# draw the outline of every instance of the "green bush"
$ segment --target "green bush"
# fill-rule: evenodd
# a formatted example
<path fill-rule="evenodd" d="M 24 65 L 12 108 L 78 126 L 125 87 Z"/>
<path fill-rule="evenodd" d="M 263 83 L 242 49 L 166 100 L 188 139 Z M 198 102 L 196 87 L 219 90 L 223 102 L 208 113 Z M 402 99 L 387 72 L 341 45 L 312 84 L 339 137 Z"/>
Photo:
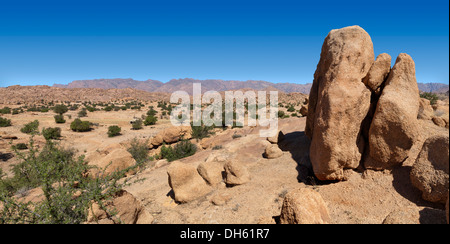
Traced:
<path fill-rule="evenodd" d="M 59 139 L 61 136 L 61 128 L 57 127 L 53 128 L 43 128 L 42 133 L 42 134 L 46 140 L 57 139 Z"/>
<path fill-rule="evenodd" d="M 91 130 L 90 123 L 89 121 L 83 121 L 78 118 L 71 123 L 70 128 L 72 131 L 79 132 L 84 132 L 89 131 Z"/>
<path fill-rule="evenodd" d="M 132 129 L 134 130 L 138 130 L 142 129 L 142 127 L 143 121 L 140 119 L 135 119 L 137 120 L 133 121 L 132 125 Z"/>
<path fill-rule="evenodd" d="M 81 117 L 79 118 L 83 117 L 87 117 L 87 112 L 86 108 L 82 108 L 78 113 L 78 117 Z"/>
<path fill-rule="evenodd" d="M 1 109 L 0 110 L 0 114 L 11 114 L 11 109 L 9 107 L 5 107 Z"/>
<path fill-rule="evenodd" d="M 108 137 L 114 137 L 120 135 L 121 129 L 121 127 L 115 125 L 113 126 L 109 126 L 108 129 L 108 133 L 107 131 Z"/>
<path fill-rule="evenodd" d="M 164 143 L 162 147 L 161 146 L 160 158 L 164 158 L 168 160 L 170 162 L 179 159 L 194 155 L 197 149 L 196 145 L 187 140 L 183 140 L 178 143 L 173 147 L 169 146 L 166 146 Z"/>
<path fill-rule="evenodd" d="M 419 95 L 421 96 L 419 97 L 424 98 L 429 100 L 431 105 L 437 104 L 436 103 L 438 99 L 438 96 L 436 94 L 429 92 L 424 92 Z"/>
<path fill-rule="evenodd" d="M 0 224 L 16 224 L 20 223 L 31 224 L 78 224 L 86 222 L 92 206 L 94 202 L 116 222 L 120 222 L 115 216 L 115 212 L 104 204 L 118 194 L 125 185 L 129 184 L 127 179 L 123 182 L 118 182 L 129 169 L 113 173 L 101 178 L 85 177 L 85 173 L 91 168 L 84 160 L 84 155 L 77 158 L 72 150 L 62 149 L 51 141 L 48 141 L 42 150 L 38 152 L 31 138 L 29 150 L 25 153 L 16 152 L 21 162 L 13 167 L 13 177 L 6 178 L 4 174 L 0 174 L 0 201 L 3 205 L 0 209 Z M 43 200 L 36 202 L 18 200 L 16 196 L 26 193 L 27 189 L 37 188 L 42 189 Z"/>
<path fill-rule="evenodd" d="M 28 146 L 24 143 L 19 143 L 17 144 L 12 146 L 11 148 L 14 150 L 23 150 L 28 149 Z"/>
<path fill-rule="evenodd" d="M 0 127 L 6 127 L 11 126 L 11 120 L 9 119 L 5 119 L 7 118 L 0 117 Z"/>
<path fill-rule="evenodd" d="M 294 112 L 295 110 L 294 106 L 292 105 L 286 110 L 289 112 Z"/>
<path fill-rule="evenodd" d="M 148 154 L 148 141 L 146 142 L 139 141 L 137 138 L 135 138 L 131 141 L 130 146 L 127 150 L 133 157 L 136 161 L 137 164 L 140 165 L 152 159 Z"/>
<path fill-rule="evenodd" d="M 155 116 L 157 113 L 157 111 L 153 109 L 153 108 L 152 106 L 148 112 L 147 111 L 147 116 Z"/>
<path fill-rule="evenodd" d="M 39 122 L 38 120 L 34 120 L 34 121 L 24 125 L 20 130 L 22 133 L 30 134 L 34 134 L 38 133 Z"/>
<path fill-rule="evenodd" d="M 61 124 L 66 122 L 65 118 L 64 120 L 64 115 L 55 115 L 54 118 L 56 123 Z"/>
<path fill-rule="evenodd" d="M 66 105 L 62 104 L 57 104 L 59 105 L 56 105 L 53 109 L 54 112 L 60 115 L 61 115 L 67 112 L 68 111 L 68 107 Z"/>
<path fill-rule="evenodd" d="M 154 125 L 155 125 L 157 121 L 157 117 L 154 116 L 154 115 L 150 115 L 146 117 L 143 123 L 144 123 L 145 126 Z"/>
<path fill-rule="evenodd" d="M 201 126 L 194 126 L 191 122 L 192 134 L 192 138 L 198 139 L 202 139 L 208 137 L 213 134 L 214 134 L 212 130 L 214 129 L 214 126 L 206 126 L 202 124 Z"/>

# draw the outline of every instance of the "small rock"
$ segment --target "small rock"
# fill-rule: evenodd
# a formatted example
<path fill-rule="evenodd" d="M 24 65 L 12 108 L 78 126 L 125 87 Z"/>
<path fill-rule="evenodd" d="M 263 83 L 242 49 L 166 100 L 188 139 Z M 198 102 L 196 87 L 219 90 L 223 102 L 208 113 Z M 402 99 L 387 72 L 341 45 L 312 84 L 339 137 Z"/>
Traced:
<path fill-rule="evenodd" d="M 246 183 L 250 181 L 250 175 L 246 167 L 243 165 L 237 162 L 233 161 L 230 161 L 226 163 L 224 167 L 225 171 L 225 183 L 228 185 L 240 185 Z"/>
<path fill-rule="evenodd" d="M 169 184 L 172 189 L 174 193 L 175 201 L 182 203 L 190 202 L 200 197 L 205 195 L 211 191 L 211 188 L 203 179 L 198 173 L 196 167 L 189 164 L 178 161 L 172 162 L 167 171 L 168 175 Z"/>
<path fill-rule="evenodd" d="M 284 199 L 281 212 L 280 221 L 281 224 L 327 224 L 331 222 L 331 220 L 326 204 L 319 193 L 309 188 L 300 188 L 287 193 Z"/>
<path fill-rule="evenodd" d="M 446 127 L 446 123 L 444 119 L 440 117 L 435 116 L 431 118 L 433 119 L 432 120 L 435 125 L 442 127 Z"/>
<path fill-rule="evenodd" d="M 278 144 L 277 143 L 282 141 L 284 139 L 284 135 L 282 131 L 278 131 L 275 136 L 271 137 L 267 137 L 267 139 L 270 143 L 274 144 Z"/>
<path fill-rule="evenodd" d="M 271 159 L 277 158 L 282 156 L 283 155 L 283 151 L 275 144 L 270 144 L 272 145 L 268 145 L 265 150 L 264 155 L 266 158 Z"/>

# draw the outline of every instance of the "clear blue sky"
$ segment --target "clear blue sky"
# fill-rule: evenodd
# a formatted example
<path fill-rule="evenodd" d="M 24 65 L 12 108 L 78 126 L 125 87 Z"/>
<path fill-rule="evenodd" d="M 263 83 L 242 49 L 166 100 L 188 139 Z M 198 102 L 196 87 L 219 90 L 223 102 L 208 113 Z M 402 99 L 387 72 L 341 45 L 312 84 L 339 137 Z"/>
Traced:
<path fill-rule="evenodd" d="M 323 40 L 330 30 L 352 25 L 360 25 L 371 35 L 376 55 L 387 52 L 395 59 L 399 53 L 406 52 L 412 56 L 416 64 L 416 74 L 418 82 L 449 82 L 449 1 L 430 0 L 417 2 L 413 1 L 297 1 L 277 0 L 271 1 L 221 0 L 195 1 L 150 0 L 144 1 L 130 0 L 122 1 L 70 0 L 46 1 L 0 0 L 0 86 L 66 83 L 79 79 L 110 78 L 132 78 L 138 80 L 155 79 L 165 82 L 174 78 L 220 79 L 229 80 L 265 80 L 273 82 L 311 83 L 318 60 Z"/>

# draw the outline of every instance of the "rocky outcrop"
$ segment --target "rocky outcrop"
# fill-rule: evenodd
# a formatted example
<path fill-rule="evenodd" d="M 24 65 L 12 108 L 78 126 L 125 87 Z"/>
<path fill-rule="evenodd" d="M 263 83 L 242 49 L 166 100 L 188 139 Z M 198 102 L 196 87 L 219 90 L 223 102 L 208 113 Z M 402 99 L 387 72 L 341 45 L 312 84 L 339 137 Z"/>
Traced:
<path fill-rule="evenodd" d="M 319 193 L 311 189 L 307 188 L 301 188 L 287 193 L 283 201 L 280 219 L 280 224 L 327 224 L 331 223 L 331 219 L 328 210 L 327 206 L 322 197 Z"/>
<path fill-rule="evenodd" d="M 320 60 L 314 75 L 314 79 L 309 99 L 307 122 L 305 130 L 306 135 L 311 139 L 310 157 L 316 177 L 322 180 L 344 180 L 344 169 L 355 169 L 360 163 L 365 144 L 361 134 L 361 125 L 367 114 L 370 106 L 371 91 L 365 86 L 362 80 L 366 76 L 374 61 L 373 45 L 370 36 L 358 25 L 330 31 L 323 44 Z"/>
<path fill-rule="evenodd" d="M 321 57 L 315 73 L 313 85 L 309 96 L 308 115 L 305 130 L 305 134 L 311 139 L 310 154 L 311 163 L 315 176 L 320 180 L 345 180 L 345 169 L 355 169 L 360 166 L 377 170 L 388 169 L 400 164 L 409 156 L 410 150 L 415 143 L 419 141 L 418 117 L 429 118 L 433 112 L 425 101 L 420 101 L 419 92 L 415 74 L 415 64 L 410 56 L 403 53 L 398 56 L 392 69 L 390 68 L 391 58 L 387 53 L 381 53 L 374 62 L 373 46 L 369 35 L 361 27 L 353 26 L 331 31 L 326 38 L 322 47 Z"/>
<path fill-rule="evenodd" d="M 376 107 L 375 113 L 370 126 L 369 135 L 369 152 L 370 158 L 366 160 L 365 165 L 367 168 L 378 169 L 383 169 L 392 167 L 401 163 L 407 158 L 409 151 L 417 139 L 419 132 L 417 122 L 417 118 L 419 110 L 419 92 L 415 76 L 415 63 L 409 55 L 403 53 L 398 56 L 395 64 L 390 73 Z"/>
<path fill-rule="evenodd" d="M 449 135 L 442 135 L 440 136 L 434 136 L 427 139 L 424 144 L 421 151 L 414 164 L 411 171 L 410 176 L 412 184 L 417 188 L 422 191 L 422 196 L 426 201 L 445 203 L 448 199 L 449 183 Z"/>

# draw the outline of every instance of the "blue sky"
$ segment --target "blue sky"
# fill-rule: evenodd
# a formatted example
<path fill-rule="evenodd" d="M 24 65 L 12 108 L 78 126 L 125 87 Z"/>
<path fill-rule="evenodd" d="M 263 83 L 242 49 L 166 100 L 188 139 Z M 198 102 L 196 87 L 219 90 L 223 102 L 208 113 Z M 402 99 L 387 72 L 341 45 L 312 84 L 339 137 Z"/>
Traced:
<path fill-rule="evenodd" d="M 310 2 L 279 0 L 273 1 L 219 0 L 199 1 L 139 1 L 135 0 L 119 1 L 72 0 L 58 1 L 12 1 L 0 0 L 0 86 L 17 85 L 52 85 L 56 83 L 66 84 L 74 80 L 102 78 L 132 78 L 138 80 L 155 79 L 165 82 L 174 78 L 218 79 L 231 80 L 264 80 L 274 82 L 308 83 L 312 81 L 323 41 L 330 30 L 352 25 L 360 25 L 371 35 L 376 55 L 387 51 L 395 59 L 399 53 L 405 52 L 412 56 L 416 64 L 417 81 L 449 83 L 449 1 L 351 1 L 322 1 Z"/>

